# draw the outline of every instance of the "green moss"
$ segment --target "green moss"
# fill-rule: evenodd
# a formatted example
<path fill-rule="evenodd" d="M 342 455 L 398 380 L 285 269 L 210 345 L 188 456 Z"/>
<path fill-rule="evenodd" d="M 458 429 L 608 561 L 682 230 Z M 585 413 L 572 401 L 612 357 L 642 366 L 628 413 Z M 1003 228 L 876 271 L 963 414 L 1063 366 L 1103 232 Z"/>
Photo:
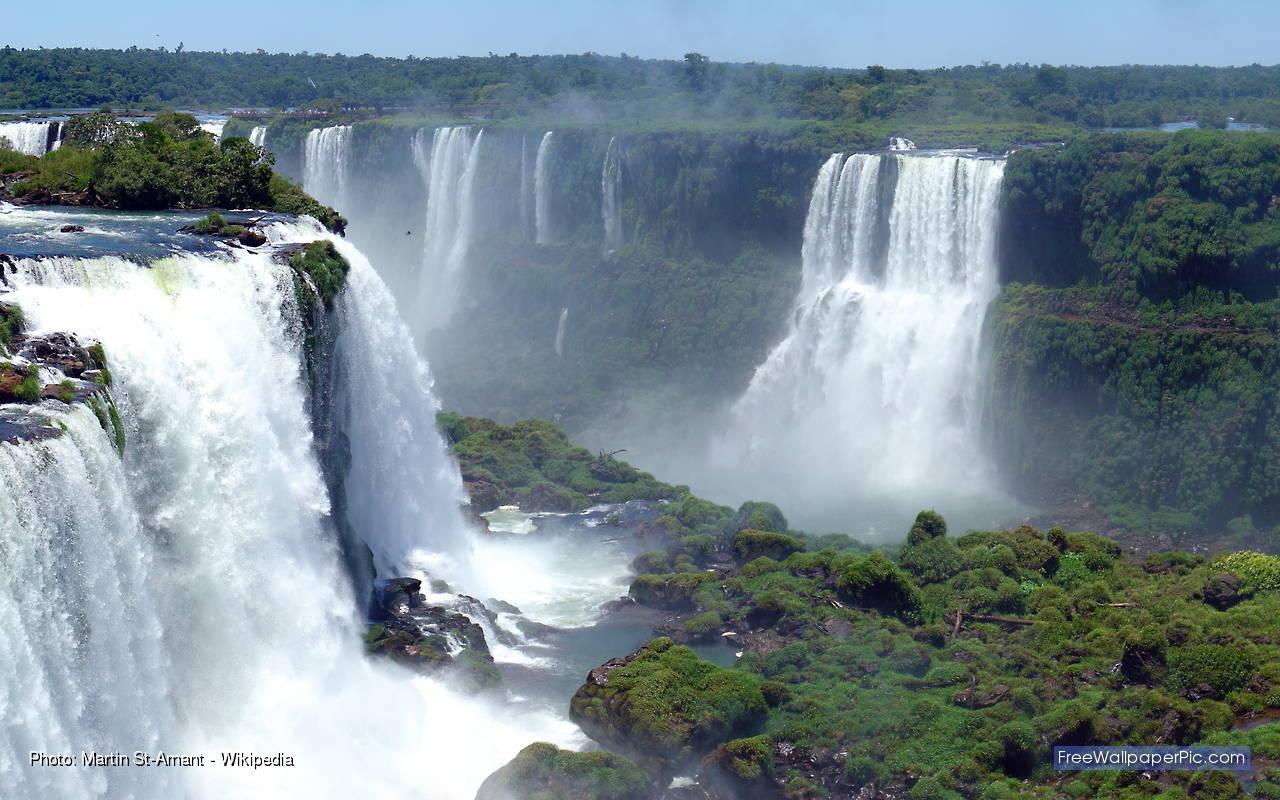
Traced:
<path fill-rule="evenodd" d="M 539 742 L 525 747 L 514 759 L 487 778 L 476 795 L 476 800 L 647 800 L 651 797 L 651 780 L 645 771 L 624 757 L 608 752 L 576 752 L 563 750 L 551 744 Z"/>
<path fill-rule="evenodd" d="M 609 671 L 604 686 L 588 680 L 571 701 L 570 715 L 592 738 L 617 746 L 679 758 L 704 752 L 728 739 L 750 733 L 764 718 L 766 707 L 759 677 L 740 670 L 726 669 L 699 658 L 692 650 L 665 639 L 656 639 L 632 655 L 626 663 Z"/>
<path fill-rule="evenodd" d="M 908 620 L 919 621 L 921 612 L 921 597 L 918 589 L 896 566 L 881 554 L 875 553 L 856 562 L 845 570 L 838 580 L 837 587 L 842 597 L 851 602 Z"/>
<path fill-rule="evenodd" d="M 793 553 L 805 550 L 804 540 L 781 533 L 747 529 L 736 532 L 733 541 L 734 555 L 741 561 L 746 562 L 762 557 L 768 557 L 776 561 L 784 560 Z"/>
<path fill-rule="evenodd" d="M 1224 695 L 1243 686 L 1248 682 L 1253 670 L 1253 663 L 1247 655 L 1233 648 L 1215 644 L 1201 644 L 1172 649 L 1168 655 L 1170 688 L 1182 692 L 1193 690 L 1202 685 L 1207 686 Z"/>
<path fill-rule="evenodd" d="M 351 265 L 330 240 L 319 240 L 304 245 L 302 249 L 290 257 L 290 263 L 298 274 L 301 281 L 305 275 L 303 286 L 308 293 L 313 290 L 326 308 L 331 308 L 335 299 L 343 287 Z"/>
<path fill-rule="evenodd" d="M 641 575 L 632 580 L 629 591 L 631 595 L 639 604 L 674 610 L 691 609 L 695 607 L 694 596 L 699 587 L 716 579 L 715 573 L 696 572 L 659 575 Z"/>
<path fill-rule="evenodd" d="M 748 501 L 741 505 L 734 519 L 735 530 L 740 531 L 746 529 L 776 533 L 786 533 L 788 529 L 787 521 L 781 510 L 773 503 L 754 501 Z"/>
<path fill-rule="evenodd" d="M 0 347 L 7 349 L 11 343 L 14 336 L 22 331 L 24 322 L 23 313 L 21 307 L 14 304 L 0 303 Z"/>
<path fill-rule="evenodd" d="M 1232 573 L 1241 579 L 1241 588 L 1245 593 L 1267 592 L 1280 590 L 1280 557 L 1248 551 L 1226 554 L 1214 560 L 1214 568 Z"/>

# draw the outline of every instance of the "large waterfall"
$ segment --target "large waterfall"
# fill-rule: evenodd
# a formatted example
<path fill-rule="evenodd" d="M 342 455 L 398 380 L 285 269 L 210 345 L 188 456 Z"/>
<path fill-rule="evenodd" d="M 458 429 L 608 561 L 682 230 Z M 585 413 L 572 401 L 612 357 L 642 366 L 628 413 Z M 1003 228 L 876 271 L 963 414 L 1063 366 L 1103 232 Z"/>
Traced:
<path fill-rule="evenodd" d="M 546 244 L 551 241 L 550 178 L 550 154 L 553 138 L 553 131 L 547 131 L 542 137 L 537 150 L 534 169 L 534 186 L 535 240 L 537 244 Z"/>
<path fill-rule="evenodd" d="M 7 139 L 14 150 L 30 155 L 41 156 L 57 147 L 60 142 L 61 122 L 37 121 L 19 121 L 15 122 L 0 123 L 0 138 Z"/>
<path fill-rule="evenodd" d="M 418 166 L 427 194 L 427 201 L 422 262 L 417 268 L 415 290 L 406 310 L 419 333 L 445 324 L 451 315 L 464 271 L 467 254 L 472 242 L 475 213 L 474 187 L 484 133 L 465 126 L 418 130 L 412 141 L 414 163 Z"/>
<path fill-rule="evenodd" d="M 802 285 L 788 334 L 763 363 L 732 410 L 732 430 L 715 450 L 720 467 L 746 490 L 776 496 L 778 486 L 797 487 L 788 507 L 840 505 L 855 497 L 898 498 L 908 504 L 927 504 L 981 490 L 987 473 L 977 435 L 980 407 L 980 337 L 986 310 L 998 289 L 994 253 L 997 194 L 1004 162 L 951 155 L 885 156 L 836 154 L 823 164 L 814 186 L 804 231 Z"/>
<path fill-rule="evenodd" d="M 249 137 L 250 143 L 260 147 L 265 147 L 267 128 L 266 126 L 254 126 L 251 131 Z"/>
<path fill-rule="evenodd" d="M 351 152 L 352 127 L 344 125 L 321 128 L 309 131 L 304 143 L 303 164 L 303 184 L 306 191 L 318 200 L 328 205 L 341 209 L 346 207 L 345 191 Z"/>
<path fill-rule="evenodd" d="M 67 430 L 54 439 L 0 445 L 0 554 L 0 710 L 0 796 L 22 798 L 424 797 L 469 800 L 482 778 L 531 740 L 573 741 L 572 725 L 508 701 L 501 708 L 363 655 L 357 601 L 338 554 L 331 503 L 313 442 L 303 361 L 304 332 L 290 267 L 265 252 L 175 254 L 146 264 L 122 257 L 17 259 L 7 283 L 33 331 L 68 331 L 104 343 L 126 432 L 123 459 L 87 408 L 51 401 L 36 407 Z M 429 377 L 379 277 L 351 245 L 336 242 L 353 267 L 335 313 L 334 415 L 351 445 L 344 497 L 347 517 L 384 574 L 424 571 L 464 582 L 468 534 L 459 512 L 460 481 L 436 431 Z M 162 751 L 179 754 L 286 753 L 297 767 L 241 768 L 30 767 L 26 755 L 30 750 L 52 753 Z M 324 237 L 314 224 L 276 223 L 268 230 L 274 244 Z"/>
<path fill-rule="evenodd" d="M 605 248 L 607 252 L 622 245 L 622 226 L 619 200 L 621 184 L 621 164 L 616 137 L 610 139 L 603 164 L 601 178 L 602 201 L 601 206 Z"/>

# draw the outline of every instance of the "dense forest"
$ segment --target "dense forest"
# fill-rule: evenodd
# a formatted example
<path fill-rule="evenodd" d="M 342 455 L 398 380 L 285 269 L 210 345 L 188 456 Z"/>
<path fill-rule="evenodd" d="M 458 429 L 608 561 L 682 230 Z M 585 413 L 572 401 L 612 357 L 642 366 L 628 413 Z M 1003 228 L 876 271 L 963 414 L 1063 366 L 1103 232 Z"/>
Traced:
<path fill-rule="evenodd" d="M 895 70 L 873 65 L 863 69 L 835 69 L 759 64 L 716 63 L 695 52 L 676 62 L 594 54 L 552 56 L 504 55 L 452 58 L 379 58 L 372 55 L 198 52 L 130 48 L 125 50 L 0 49 L 0 108 L 23 109 L 99 107 L 223 107 L 415 109 L 480 119 L 546 115 L 591 118 L 806 119 L 857 122 L 892 119 L 927 119 L 933 122 L 1006 120 L 1100 127 L 1138 127 L 1194 119 L 1218 128 L 1228 119 L 1280 125 L 1280 66 L 1230 68 L 1163 66 L 1067 67 L 989 64 L 930 70 Z"/>

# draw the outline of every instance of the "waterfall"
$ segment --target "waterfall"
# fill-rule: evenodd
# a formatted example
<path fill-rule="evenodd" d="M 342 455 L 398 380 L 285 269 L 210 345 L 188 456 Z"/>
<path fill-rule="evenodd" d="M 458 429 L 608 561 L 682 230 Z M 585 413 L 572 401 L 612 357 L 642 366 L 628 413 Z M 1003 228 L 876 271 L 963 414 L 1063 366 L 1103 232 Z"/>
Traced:
<path fill-rule="evenodd" d="M 531 195 L 533 190 L 533 175 L 529 164 L 527 136 L 522 135 L 521 142 L 520 191 L 520 215 L 523 235 L 527 237 L 530 231 L 534 230 Z"/>
<path fill-rule="evenodd" d="M 549 174 L 548 176 L 550 150 L 553 138 L 553 131 L 547 131 L 542 137 L 536 154 L 534 170 L 535 222 L 536 240 L 536 244 L 548 244 L 551 240 L 550 197 Z"/>
<path fill-rule="evenodd" d="M 889 150 L 897 152 L 902 152 L 916 150 L 916 145 L 912 140 L 901 137 L 891 137 L 889 141 Z"/>
<path fill-rule="evenodd" d="M 417 332 L 421 333 L 444 324 L 450 317 L 457 297 L 468 251 L 472 243 L 474 218 L 474 184 L 480 156 L 483 131 L 473 132 L 471 127 L 460 126 L 418 130 L 412 141 L 414 161 L 420 172 L 427 194 L 427 205 L 422 262 L 417 268 L 415 295 L 407 310 Z"/>
<path fill-rule="evenodd" d="M 341 209 L 345 206 L 345 187 L 351 151 L 351 126 L 333 126 L 309 131 L 304 144 L 303 173 L 303 184 L 306 192 L 327 205 Z"/>
<path fill-rule="evenodd" d="M 979 339 L 987 307 L 998 289 L 994 250 L 997 194 L 1004 162 L 951 156 L 836 155 L 823 164 L 814 186 L 803 236 L 801 289 L 788 333 L 757 369 L 749 385 L 732 409 L 733 429 L 718 445 L 716 456 L 726 470 L 739 473 L 748 491 L 798 483 L 810 503 L 831 502 L 848 494 L 907 497 L 926 504 L 954 487 L 979 489 L 986 472 L 977 433 L 980 394 Z"/>
<path fill-rule="evenodd" d="M 561 358 L 563 354 L 563 345 L 569 313 L 569 308 L 563 307 L 559 317 L 554 342 L 554 348 L 557 358 Z"/>
<path fill-rule="evenodd" d="M 0 137 L 8 140 L 14 150 L 30 155 L 43 156 L 50 148 L 50 140 L 51 126 L 60 127 L 59 123 L 23 121 L 0 123 Z"/>
<path fill-rule="evenodd" d="M 619 203 L 619 196 L 621 185 L 621 165 L 616 138 L 611 138 L 607 147 L 602 169 L 601 182 L 602 200 L 601 207 L 603 222 L 605 252 L 613 250 L 622 245 L 622 234 L 621 211 Z"/>
<path fill-rule="evenodd" d="M 267 131 L 267 126 L 254 126 L 251 131 L 249 137 L 249 141 L 253 144 L 259 147 L 265 147 L 265 142 Z"/>
<path fill-rule="evenodd" d="M 122 461 L 88 409 L 48 401 L 36 411 L 59 416 L 68 432 L 48 441 L 0 444 L 0 547 L 5 563 L 0 580 L 0 795 L 61 798 L 386 797 L 418 796 L 470 800 L 481 780 L 532 739 L 572 742 L 573 727 L 542 712 L 498 700 L 493 704 L 363 655 L 356 599 L 338 558 L 329 496 L 313 449 L 302 357 L 305 339 L 290 268 L 267 252 L 232 251 L 209 254 L 176 254 L 144 265 L 126 257 L 16 259 L 7 281 L 32 330 L 66 331 L 104 343 L 128 440 Z M 352 245 L 338 241 L 353 268 L 336 312 L 335 414 L 352 442 L 345 500 L 352 522 L 382 569 L 448 569 L 467 555 L 458 511 L 459 479 L 435 430 L 429 377 L 380 280 Z M 79 755 L 81 748 L 120 752 L 288 754 L 295 769 L 28 767 L 28 750 Z M 307 241 L 326 235 L 312 224 L 280 224 L 270 228 L 272 242 Z"/>
<path fill-rule="evenodd" d="M 225 127 L 227 120 L 221 119 L 219 120 L 212 120 L 200 123 L 200 129 L 213 135 L 216 141 L 221 141 L 223 130 Z"/>

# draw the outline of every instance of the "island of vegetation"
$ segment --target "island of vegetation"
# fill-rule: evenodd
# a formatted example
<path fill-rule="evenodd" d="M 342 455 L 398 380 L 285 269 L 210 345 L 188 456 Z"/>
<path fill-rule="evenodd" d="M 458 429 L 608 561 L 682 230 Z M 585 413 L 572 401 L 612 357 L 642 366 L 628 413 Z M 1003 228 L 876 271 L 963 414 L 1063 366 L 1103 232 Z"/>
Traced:
<path fill-rule="evenodd" d="M 228 209 L 256 209 L 311 216 L 333 231 L 341 234 L 347 221 L 335 210 L 324 206 L 304 193 L 301 187 L 273 171 L 274 156 L 243 138 L 229 137 L 219 140 L 201 128 L 193 115 L 166 111 L 145 122 L 127 124 L 111 113 L 78 114 L 68 121 L 59 147 L 40 157 L 16 152 L 0 138 L 0 199 L 19 204 L 59 204 L 135 210 L 223 208 Z"/>

